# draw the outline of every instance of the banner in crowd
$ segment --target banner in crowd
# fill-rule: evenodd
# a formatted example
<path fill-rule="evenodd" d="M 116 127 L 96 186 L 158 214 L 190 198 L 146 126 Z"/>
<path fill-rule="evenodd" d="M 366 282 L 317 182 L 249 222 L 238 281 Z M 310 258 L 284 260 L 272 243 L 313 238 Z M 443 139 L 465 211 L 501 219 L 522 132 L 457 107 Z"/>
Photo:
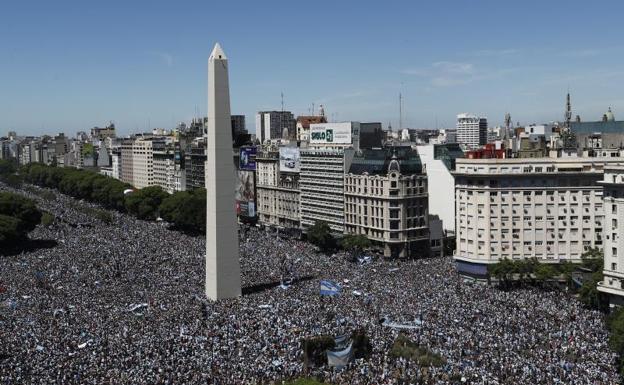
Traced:
<path fill-rule="evenodd" d="M 388 319 L 385 319 L 382 324 L 384 326 L 389 327 L 395 329 L 420 329 L 423 323 L 422 321 L 417 319 L 417 320 L 400 323 L 398 322 L 392 322 Z"/>
<path fill-rule="evenodd" d="M 256 171 L 256 157 L 257 151 L 256 147 L 241 147 L 239 154 L 239 170 Z"/>
<path fill-rule="evenodd" d="M 255 192 L 254 173 L 250 171 L 239 170 L 237 174 L 237 182 L 235 194 L 236 206 L 237 215 L 244 217 L 252 218 L 256 216 L 255 205 Z"/>
<path fill-rule="evenodd" d="M 327 295 L 332 296 L 340 294 L 341 290 L 340 286 L 334 282 L 329 280 L 321 280 L 320 283 L 320 294 L 323 295 Z"/>
<path fill-rule="evenodd" d="M 351 360 L 353 356 L 352 343 L 350 343 L 345 349 L 337 351 L 332 351 L 328 350 L 327 353 L 328 365 L 331 367 L 335 367 L 339 369 L 347 365 Z"/>

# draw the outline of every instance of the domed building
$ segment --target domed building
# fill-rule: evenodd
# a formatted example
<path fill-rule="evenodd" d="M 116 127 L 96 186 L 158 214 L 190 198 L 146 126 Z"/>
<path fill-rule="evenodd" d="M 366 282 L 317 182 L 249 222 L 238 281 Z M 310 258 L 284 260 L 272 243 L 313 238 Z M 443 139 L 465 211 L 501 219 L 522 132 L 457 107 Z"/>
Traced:
<path fill-rule="evenodd" d="M 430 247 L 428 208 L 427 176 L 417 151 L 408 146 L 360 150 L 355 154 L 345 178 L 345 234 L 364 235 L 371 240 L 374 245 L 381 249 L 385 257 L 415 258 L 429 255 L 432 251 Z M 438 250 L 432 252 L 437 254 Z"/>
<path fill-rule="evenodd" d="M 603 117 L 603 121 L 608 122 L 614 122 L 615 120 L 615 118 L 613 112 L 612 113 L 611 107 L 609 107 L 607 112 L 605 113 Z"/>

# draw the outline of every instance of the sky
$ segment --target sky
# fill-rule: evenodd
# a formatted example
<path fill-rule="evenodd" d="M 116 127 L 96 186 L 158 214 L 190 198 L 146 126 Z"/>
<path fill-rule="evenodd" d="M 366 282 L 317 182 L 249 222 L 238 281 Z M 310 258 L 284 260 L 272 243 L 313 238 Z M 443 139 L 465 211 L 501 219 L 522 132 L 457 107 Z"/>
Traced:
<path fill-rule="evenodd" d="M 624 119 L 624 1 L 499 1 L 392 1 L 219 1 L 116 1 L 50 1 L 8 0 L 0 2 L 0 135 L 12 129 L 27 135 L 62 132 L 70 134 L 112 121 L 122 135 L 158 127 L 171 128 L 179 121 L 190 121 L 194 116 L 207 114 L 207 60 L 214 44 L 219 41 L 228 57 L 232 114 L 246 114 L 248 129 L 255 133 L 255 113 L 260 110 L 280 110 L 283 92 L 285 109 L 297 114 L 308 114 L 322 104 L 330 121 L 377 121 L 399 127 L 399 93 L 403 96 L 403 128 L 454 127 L 457 113 L 468 112 L 487 117 L 490 125 L 502 124 L 506 111 L 520 124 L 543 123 L 562 119 L 566 92 L 571 91 L 573 113 L 585 121 L 597 120 L 611 106 L 617 119 Z"/>

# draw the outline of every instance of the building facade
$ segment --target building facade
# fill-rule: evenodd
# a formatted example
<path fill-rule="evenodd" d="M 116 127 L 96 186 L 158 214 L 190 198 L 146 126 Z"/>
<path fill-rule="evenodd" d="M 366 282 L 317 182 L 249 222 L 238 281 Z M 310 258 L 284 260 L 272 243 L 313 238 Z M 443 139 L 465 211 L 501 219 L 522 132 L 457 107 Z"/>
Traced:
<path fill-rule="evenodd" d="M 336 148 L 308 148 L 301 150 L 301 171 L 299 184 L 301 193 L 301 225 L 304 231 L 314 225 L 316 221 L 322 221 L 327 223 L 334 233 L 344 234 L 344 175 L 349 166 L 354 153 L 352 149 Z"/>
<path fill-rule="evenodd" d="M 300 229 L 300 205 L 299 172 L 285 172 L 280 170 L 280 163 L 279 152 L 274 149 L 258 153 L 256 157 L 256 192 L 258 219 L 263 225 L 280 228 Z"/>
<path fill-rule="evenodd" d="M 427 177 L 417 152 L 408 147 L 361 150 L 355 154 L 345 178 L 344 187 L 345 192 L 344 213 L 345 220 L 344 229 L 345 234 L 363 234 L 383 250 L 385 257 L 419 257 L 428 256 L 429 250 Z"/>
<path fill-rule="evenodd" d="M 464 113 L 457 115 L 457 142 L 469 148 L 476 148 L 487 143 L 488 128 L 487 123 L 487 119 Z"/>
<path fill-rule="evenodd" d="M 292 139 L 294 139 L 296 135 L 296 121 L 293 114 L 289 111 L 261 111 L 256 114 L 256 137 L 261 143 L 265 143 L 266 141 L 287 138 L 292 135 Z M 285 132 L 287 137 L 283 137 Z"/>
<path fill-rule="evenodd" d="M 603 188 L 604 216 L 604 270 L 603 268 L 604 280 L 598 284 L 598 290 L 608 295 L 611 306 L 620 306 L 624 305 L 624 162 L 623 164 L 610 166 L 605 168 L 604 177 L 599 183 Z"/>
<path fill-rule="evenodd" d="M 582 253 L 590 247 L 603 248 L 603 227 L 604 213 L 601 187 L 597 184 L 602 177 L 604 167 L 610 160 L 586 158 L 536 158 L 532 159 L 456 159 L 455 181 L 456 259 L 460 273 L 486 277 L 488 264 L 496 263 L 504 258 L 516 260 L 536 257 L 540 262 L 557 263 L 564 261 L 580 262 Z"/>

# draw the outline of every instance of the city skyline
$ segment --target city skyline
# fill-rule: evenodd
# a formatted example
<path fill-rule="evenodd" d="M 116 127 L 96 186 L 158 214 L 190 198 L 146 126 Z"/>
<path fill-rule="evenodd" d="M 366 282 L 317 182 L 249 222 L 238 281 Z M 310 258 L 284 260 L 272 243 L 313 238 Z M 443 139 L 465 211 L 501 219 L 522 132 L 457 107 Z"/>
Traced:
<path fill-rule="evenodd" d="M 455 127 L 456 113 L 468 112 L 487 117 L 491 125 L 502 124 L 505 112 L 510 112 L 514 123 L 530 124 L 562 119 L 566 92 L 571 91 L 573 112 L 585 121 L 597 121 L 610 106 L 617 117 L 624 111 L 624 99 L 620 91 L 624 73 L 617 65 L 622 57 L 622 45 L 616 40 L 623 32 L 617 18 L 623 5 L 611 2 L 605 11 L 597 13 L 594 5 L 576 1 L 556 4 L 511 5 L 489 2 L 467 5 L 457 2 L 416 5 L 343 4 L 315 3 L 313 8 L 283 3 L 236 5 L 216 5 L 209 10 L 199 2 L 189 2 L 182 6 L 157 2 L 148 4 L 84 5 L 79 2 L 8 4 L 0 17 L 0 51 L 7 60 L 0 61 L 0 79 L 4 92 L 0 94 L 0 132 L 11 130 L 28 135 L 82 131 L 114 121 L 121 135 L 157 127 L 171 128 L 178 122 L 206 115 L 205 70 L 210 49 L 218 39 L 228 48 L 228 53 L 236 62 L 231 82 L 232 113 L 247 115 L 247 128 L 253 133 L 255 111 L 281 109 L 281 94 L 284 93 L 284 108 L 297 115 L 310 113 L 312 106 L 323 104 L 331 121 L 377 121 L 399 127 L 399 93 L 403 94 L 403 126 L 413 128 Z M 199 22 L 188 15 L 215 14 L 210 23 Z M 574 15 L 584 15 L 585 20 L 572 22 Z"/>

